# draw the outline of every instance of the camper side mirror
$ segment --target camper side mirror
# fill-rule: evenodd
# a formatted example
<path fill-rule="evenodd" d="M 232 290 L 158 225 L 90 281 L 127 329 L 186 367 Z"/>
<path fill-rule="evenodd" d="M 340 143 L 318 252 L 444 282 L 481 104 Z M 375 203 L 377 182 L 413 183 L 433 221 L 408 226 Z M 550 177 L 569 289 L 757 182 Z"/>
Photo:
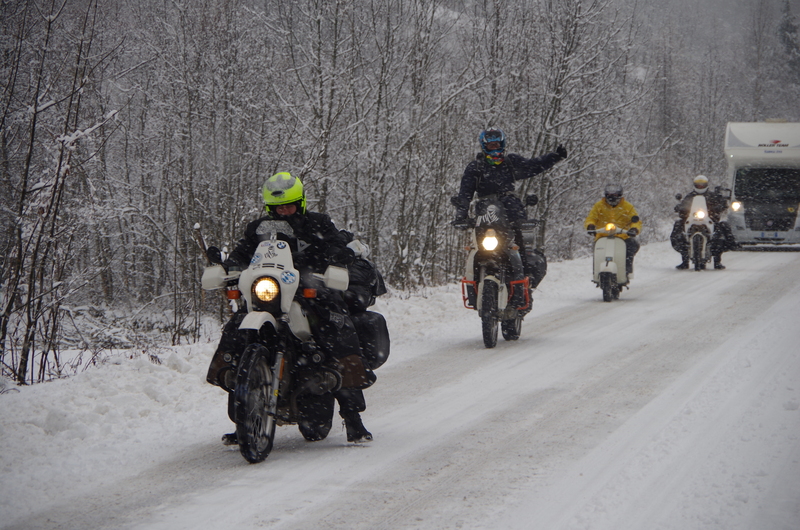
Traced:
<path fill-rule="evenodd" d="M 730 200 L 732 193 L 731 189 L 727 188 L 723 188 L 722 186 L 716 186 L 715 188 L 715 192 L 724 198 Z"/>
<path fill-rule="evenodd" d="M 539 203 L 538 202 L 539 200 L 537 195 L 535 194 L 530 194 L 526 196 L 526 203 L 525 201 L 526 206 L 534 206 Z"/>

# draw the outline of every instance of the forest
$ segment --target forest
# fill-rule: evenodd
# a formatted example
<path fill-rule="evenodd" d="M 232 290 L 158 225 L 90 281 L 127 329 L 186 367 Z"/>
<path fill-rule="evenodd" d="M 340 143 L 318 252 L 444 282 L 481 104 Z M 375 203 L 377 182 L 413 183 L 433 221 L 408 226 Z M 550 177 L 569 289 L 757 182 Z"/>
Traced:
<path fill-rule="evenodd" d="M 365 242 L 395 296 L 455 281 L 463 272 L 465 235 L 450 226 L 454 211 L 450 203 L 465 167 L 478 151 L 477 134 L 486 127 L 501 127 L 509 137 L 509 150 L 531 158 L 565 145 L 570 156 L 547 173 L 521 183 L 517 191 L 540 197 L 528 216 L 541 220 L 537 243 L 551 261 L 576 258 L 589 252 L 582 221 L 608 182 L 619 182 L 644 221 L 641 243 L 666 240 L 673 218 L 674 193 L 688 191 L 692 176 L 705 173 L 713 184 L 725 185 L 723 139 L 726 121 L 800 120 L 800 1 L 790 0 L 345 0 L 1 0 L 2 104 L 0 123 L 0 375 L 24 385 L 69 375 L 112 349 L 127 348 L 143 353 L 159 341 L 174 344 L 199 340 L 203 320 L 223 321 L 227 305 L 214 293 L 203 293 L 198 282 L 206 261 L 199 242 L 233 249 L 247 222 L 262 215 L 260 186 L 275 171 L 288 171 L 304 180 L 310 209 L 326 213 Z"/>

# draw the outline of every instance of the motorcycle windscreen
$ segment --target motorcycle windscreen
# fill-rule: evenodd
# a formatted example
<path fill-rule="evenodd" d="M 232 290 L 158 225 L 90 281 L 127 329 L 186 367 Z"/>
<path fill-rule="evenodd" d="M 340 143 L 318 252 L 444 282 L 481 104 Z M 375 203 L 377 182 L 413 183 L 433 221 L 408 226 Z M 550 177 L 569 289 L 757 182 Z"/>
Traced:
<path fill-rule="evenodd" d="M 284 220 L 263 220 L 256 229 L 256 234 L 259 242 L 266 241 L 274 239 L 286 241 L 292 247 L 293 251 L 297 251 L 297 240 L 290 224 Z"/>

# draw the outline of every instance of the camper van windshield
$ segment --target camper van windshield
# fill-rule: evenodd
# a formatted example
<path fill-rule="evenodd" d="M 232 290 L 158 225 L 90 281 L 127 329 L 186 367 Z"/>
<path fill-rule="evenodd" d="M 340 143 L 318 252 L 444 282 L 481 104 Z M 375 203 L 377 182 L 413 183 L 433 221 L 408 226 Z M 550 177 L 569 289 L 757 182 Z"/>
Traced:
<path fill-rule="evenodd" d="M 735 188 L 735 197 L 740 200 L 752 200 L 760 202 L 777 203 L 800 203 L 800 169 L 794 168 L 741 168 L 736 171 Z"/>

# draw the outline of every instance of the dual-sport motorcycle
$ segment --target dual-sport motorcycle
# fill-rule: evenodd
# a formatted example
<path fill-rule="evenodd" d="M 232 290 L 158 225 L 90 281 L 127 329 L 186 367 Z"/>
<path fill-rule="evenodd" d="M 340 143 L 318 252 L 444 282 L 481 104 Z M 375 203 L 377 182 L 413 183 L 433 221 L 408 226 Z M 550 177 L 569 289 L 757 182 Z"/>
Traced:
<path fill-rule="evenodd" d="M 593 276 L 592 281 L 602 290 L 603 302 L 609 302 L 618 298 L 623 287 L 628 287 L 630 279 L 627 273 L 626 260 L 626 240 L 618 236 L 628 232 L 628 228 L 622 228 L 613 223 L 609 223 L 589 233 L 593 235 L 601 235 L 594 242 Z M 631 217 L 631 224 L 639 220 L 638 216 Z"/>
<path fill-rule="evenodd" d="M 465 230 L 472 229 L 472 238 L 467 259 L 465 275 L 461 281 L 464 307 L 476 310 L 481 318 L 483 340 L 486 348 L 494 348 L 497 343 L 499 322 L 505 340 L 517 340 L 520 336 L 524 316 L 530 311 L 532 302 L 528 277 L 524 275 L 522 259 L 515 238 L 514 224 L 508 220 L 503 204 L 497 194 L 479 198 L 475 205 L 475 217 L 454 223 L 455 228 Z M 544 256 L 534 251 L 532 242 L 528 243 L 528 235 L 532 233 L 539 220 L 516 220 L 523 232 L 529 252 L 527 258 L 544 262 Z M 537 200 L 534 194 L 527 198 L 526 205 L 535 205 Z M 457 199 L 453 198 L 454 205 Z"/>
<path fill-rule="evenodd" d="M 710 217 L 705 195 L 699 194 L 692 197 L 687 217 L 683 224 L 683 231 L 688 243 L 688 256 L 695 270 L 703 270 L 712 257 L 711 248 L 711 242 L 715 229 L 715 224 Z M 681 201 L 684 197 L 680 194 L 676 194 L 676 200 Z M 681 204 L 675 207 L 678 212 Z"/>
<path fill-rule="evenodd" d="M 225 272 L 219 249 L 211 246 L 206 254 L 212 266 L 206 267 L 202 279 L 202 288 L 208 290 L 226 288 L 242 295 L 247 311 L 239 327 L 247 345 L 238 361 L 235 376 L 230 378 L 232 395 L 229 401 L 229 414 L 236 424 L 236 435 L 241 454 L 250 463 L 262 462 L 272 450 L 276 426 L 297 424 L 304 438 L 310 441 L 323 440 L 331 429 L 335 397 L 333 393 L 342 387 L 342 373 L 330 368 L 324 353 L 314 342 L 308 319 L 301 303 L 302 298 L 313 299 L 324 288 L 342 291 L 348 289 L 349 275 L 346 268 L 329 266 L 324 274 L 315 274 L 303 279 L 293 263 L 292 252 L 297 250 L 298 243 L 287 221 L 262 221 L 259 230 L 262 240 L 246 270 Z"/>

